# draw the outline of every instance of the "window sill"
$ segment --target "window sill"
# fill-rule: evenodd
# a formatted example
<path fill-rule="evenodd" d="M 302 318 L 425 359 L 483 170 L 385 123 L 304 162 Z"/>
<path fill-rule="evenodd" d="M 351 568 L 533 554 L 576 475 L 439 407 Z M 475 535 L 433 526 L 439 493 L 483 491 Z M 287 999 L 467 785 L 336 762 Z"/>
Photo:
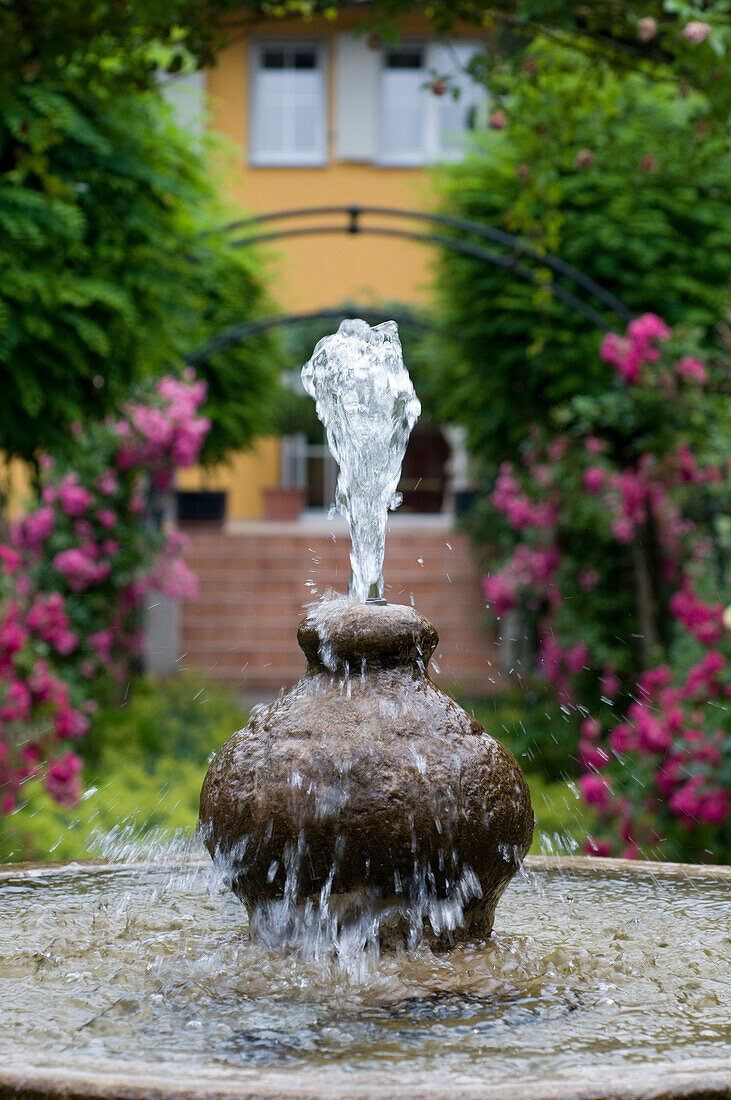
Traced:
<path fill-rule="evenodd" d="M 314 160 L 301 160 L 293 159 L 271 160 L 263 158 L 253 157 L 249 157 L 247 163 L 248 168 L 265 169 L 319 169 L 328 167 L 330 162 L 325 158 Z"/>

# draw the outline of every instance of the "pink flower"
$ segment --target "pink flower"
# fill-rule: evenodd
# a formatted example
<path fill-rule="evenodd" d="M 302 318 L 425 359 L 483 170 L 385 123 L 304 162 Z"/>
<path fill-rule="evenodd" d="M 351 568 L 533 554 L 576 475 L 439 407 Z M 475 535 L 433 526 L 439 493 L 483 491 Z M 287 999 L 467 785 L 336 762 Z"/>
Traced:
<path fill-rule="evenodd" d="M 180 558 L 171 560 L 165 557 L 159 557 L 150 575 L 150 585 L 171 598 L 193 598 L 197 595 L 198 587 L 197 577 Z"/>
<path fill-rule="evenodd" d="M 67 475 L 58 488 L 58 498 L 62 508 L 69 517 L 78 517 L 84 514 L 94 496 L 86 489 L 76 483 L 76 475 Z"/>
<path fill-rule="evenodd" d="M 584 486 L 589 493 L 596 494 L 603 488 L 605 481 L 605 472 L 599 467 L 590 467 L 584 472 L 583 479 Z"/>
<path fill-rule="evenodd" d="M 612 700 L 618 695 L 621 688 L 621 683 L 614 671 L 614 665 L 608 664 L 604 666 L 602 675 L 599 681 L 601 695 L 607 699 Z"/>
<path fill-rule="evenodd" d="M 671 330 L 655 313 L 646 313 L 628 323 L 627 334 L 631 339 L 642 342 L 653 339 L 668 340 L 672 334 Z"/>
<path fill-rule="evenodd" d="M 51 564 L 56 571 L 65 577 L 70 588 L 75 592 L 82 592 L 95 583 L 99 583 L 107 577 L 111 570 L 110 562 L 97 562 L 84 549 L 70 548 L 55 555 Z"/>
<path fill-rule="evenodd" d="M 20 621 L 20 613 L 17 604 L 10 602 L 4 606 L 4 616 L 0 621 L 0 658 L 7 659 L 22 649 L 27 638 L 27 634 Z"/>
<path fill-rule="evenodd" d="M 709 651 L 698 664 L 689 670 L 683 694 L 690 697 L 700 690 L 708 692 L 713 688 L 715 679 L 724 668 L 726 663 L 722 654 L 717 651 Z"/>
<path fill-rule="evenodd" d="M 578 582 L 583 591 L 591 591 L 598 585 L 600 578 L 598 572 L 593 569 L 583 569 L 578 575 Z"/>
<path fill-rule="evenodd" d="M 717 824 L 728 820 L 730 809 L 728 792 L 717 788 L 702 792 L 699 813 L 700 821 L 705 824 Z"/>
<path fill-rule="evenodd" d="M 579 743 L 579 760 L 583 767 L 588 770 L 597 771 L 606 766 L 609 760 L 608 754 L 599 746 L 589 741 L 581 740 Z"/>
<path fill-rule="evenodd" d="M 117 521 L 117 515 L 112 509 L 106 508 L 102 508 L 97 513 L 97 518 L 100 524 L 107 529 L 114 527 Z"/>
<path fill-rule="evenodd" d="M 579 642 L 566 652 L 565 657 L 565 662 L 569 672 L 576 675 L 582 671 L 588 663 L 590 658 L 588 648 L 584 642 Z"/>
<path fill-rule="evenodd" d="M 700 44 L 707 38 L 711 31 L 710 24 L 700 21 L 690 21 L 684 28 L 682 33 L 684 38 L 693 44 Z"/>
<path fill-rule="evenodd" d="M 61 757 L 49 762 L 46 774 L 45 785 L 50 795 L 60 804 L 67 807 L 73 807 L 78 801 L 81 794 L 81 782 L 80 775 L 82 767 L 82 761 L 78 755 L 70 751 Z"/>
<path fill-rule="evenodd" d="M 29 717 L 32 699 L 30 691 L 25 683 L 17 679 L 12 681 L 5 690 L 0 708 L 0 717 L 4 721 L 24 721 Z"/>
<path fill-rule="evenodd" d="M 677 755 L 668 757 L 668 758 L 657 773 L 655 779 L 655 783 L 659 792 L 666 798 L 669 798 L 672 793 L 683 780 L 684 757 Z"/>
<path fill-rule="evenodd" d="M 691 379 L 704 385 L 708 380 L 708 375 L 704 364 L 701 360 L 691 357 L 685 357 L 676 362 L 676 370 L 678 374 L 685 378 Z"/>
<path fill-rule="evenodd" d="M 585 442 L 585 447 L 588 453 L 596 455 L 602 453 L 607 449 L 607 445 L 605 441 L 596 437 L 588 437 Z"/>
<path fill-rule="evenodd" d="M 578 783 L 582 796 L 589 805 L 593 805 L 600 809 L 607 809 L 611 803 L 611 789 L 609 781 L 606 777 L 594 774 L 588 774 L 580 776 Z"/>
<path fill-rule="evenodd" d="M 620 723 L 609 733 L 609 742 L 613 751 L 621 755 L 634 751 L 637 747 L 637 739 L 631 727 L 625 723 Z"/>
<path fill-rule="evenodd" d="M 68 687 L 51 674 L 46 661 L 41 658 L 36 661 L 34 668 L 26 680 L 36 700 L 42 703 L 47 702 L 52 702 L 62 705 L 66 705 L 68 701 Z"/>
<path fill-rule="evenodd" d="M 483 591 L 489 607 L 500 617 L 517 605 L 517 594 L 514 586 L 503 573 L 498 572 L 483 579 Z"/>
<path fill-rule="evenodd" d="M 639 744 L 641 750 L 650 753 L 665 753 L 670 748 L 671 738 L 667 731 L 653 715 L 645 708 L 639 707 L 634 713 Z"/>
<path fill-rule="evenodd" d="M 22 563 L 22 559 L 19 553 L 12 548 L 4 544 L 0 544 L 0 561 L 2 561 L 2 567 L 3 571 L 6 575 L 11 576 L 15 574 Z"/>
<path fill-rule="evenodd" d="M 614 520 L 611 525 L 612 531 L 619 542 L 626 543 L 631 542 L 634 532 L 634 524 L 628 517 L 621 517 Z"/>
<path fill-rule="evenodd" d="M 611 856 L 611 846 L 608 840 L 602 840 L 589 836 L 584 843 L 583 849 L 586 854 L 596 857 L 607 857 Z"/>
<path fill-rule="evenodd" d="M 698 641 L 707 646 L 714 644 L 723 636 L 723 605 L 719 603 L 713 605 L 705 604 L 698 597 L 687 580 L 681 590 L 673 595 L 670 602 L 670 608 L 672 613 Z"/>
<path fill-rule="evenodd" d="M 53 531 L 55 524 L 55 514 L 52 508 L 46 505 L 27 516 L 23 522 L 22 530 L 25 544 L 30 547 L 36 547 L 43 543 Z"/>
<path fill-rule="evenodd" d="M 560 436 L 553 440 L 548 447 L 547 451 L 549 459 L 553 463 L 560 461 L 570 446 L 570 441 L 568 437 L 564 436 Z"/>
<path fill-rule="evenodd" d="M 658 23 L 652 16 L 646 16 L 639 19 L 637 23 L 637 30 L 638 38 L 643 42 L 647 42 L 655 38 L 658 32 Z"/>
<path fill-rule="evenodd" d="M 660 690 L 670 684 L 672 680 L 671 672 L 668 666 L 664 665 L 660 665 L 655 668 L 644 671 L 638 681 L 638 689 L 640 693 L 649 699 L 654 699 Z"/>
<path fill-rule="evenodd" d="M 90 725 L 89 719 L 84 715 L 68 706 L 64 706 L 57 713 L 54 724 L 56 736 L 59 740 L 68 739 L 78 740 L 83 737 L 88 730 Z"/>
<path fill-rule="evenodd" d="M 114 639 L 111 631 L 107 629 L 98 632 L 90 636 L 88 640 L 91 647 L 102 661 L 108 661 L 110 657 Z"/>
<path fill-rule="evenodd" d="M 116 473 L 112 470 L 108 469 L 96 479 L 96 486 L 100 494 L 105 495 L 112 495 L 117 492 L 119 488 L 119 484 Z"/>
<path fill-rule="evenodd" d="M 581 732 L 584 737 L 591 741 L 596 741 L 600 738 L 601 728 L 600 724 L 596 719 L 590 718 L 586 718 L 581 724 Z"/>
<path fill-rule="evenodd" d="M 702 802 L 699 792 L 699 788 L 703 782 L 702 777 L 693 777 L 671 796 L 669 804 L 674 813 L 687 825 L 692 825 L 699 818 Z"/>

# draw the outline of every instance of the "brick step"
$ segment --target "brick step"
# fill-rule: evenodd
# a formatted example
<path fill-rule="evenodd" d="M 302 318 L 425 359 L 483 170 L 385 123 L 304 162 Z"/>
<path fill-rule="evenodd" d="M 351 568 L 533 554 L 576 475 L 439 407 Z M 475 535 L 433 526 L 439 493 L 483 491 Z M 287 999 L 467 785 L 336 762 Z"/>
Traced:
<path fill-rule="evenodd" d="M 187 562 L 199 577 L 199 597 L 182 605 L 181 639 L 184 665 L 197 668 L 246 689 L 275 695 L 282 685 L 292 684 L 302 673 L 306 663 L 296 643 L 296 628 L 307 607 L 329 588 L 344 591 L 350 571 L 349 559 L 350 543 L 347 534 L 339 534 L 335 544 L 328 534 L 272 528 L 233 533 L 191 532 Z M 495 655 L 495 640 L 486 627 L 480 570 L 473 560 L 466 537 L 444 530 L 395 529 L 389 532 L 384 570 L 386 598 L 392 603 L 413 604 L 433 621 L 441 636 L 435 661 L 442 672 L 432 674 L 443 682 L 464 684 L 469 690 L 490 691 L 490 678 L 496 678 L 487 660 Z M 304 583 L 313 580 L 316 592 Z"/>

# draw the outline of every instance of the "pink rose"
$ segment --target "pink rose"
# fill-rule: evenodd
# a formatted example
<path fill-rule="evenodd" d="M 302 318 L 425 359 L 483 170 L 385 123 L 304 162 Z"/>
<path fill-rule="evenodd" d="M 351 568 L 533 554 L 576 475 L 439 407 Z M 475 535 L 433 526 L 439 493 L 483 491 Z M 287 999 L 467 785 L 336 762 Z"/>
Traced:
<path fill-rule="evenodd" d="M 605 473 L 600 467 L 590 467 L 584 472 L 583 479 L 584 486 L 589 493 L 596 494 L 602 489 L 605 483 Z"/>
<path fill-rule="evenodd" d="M 114 527 L 117 521 L 117 515 L 112 509 L 106 508 L 102 508 L 97 513 L 97 518 L 100 524 L 107 529 Z"/>
<path fill-rule="evenodd" d="M 600 809 L 607 809 L 611 803 L 611 789 L 609 781 L 606 777 L 594 774 L 580 776 L 578 783 L 582 796 L 589 805 L 593 805 Z"/>
<path fill-rule="evenodd" d="M 658 32 L 658 23 L 652 16 L 646 16 L 639 19 L 637 23 L 637 30 L 638 38 L 643 42 L 648 42 L 655 38 Z"/>
<path fill-rule="evenodd" d="M 46 788 L 53 798 L 60 804 L 67 807 L 73 807 L 78 801 L 81 794 L 81 782 L 80 775 L 82 767 L 82 761 L 78 755 L 70 751 L 61 757 L 49 762 L 46 774 L 45 783 Z"/>
<path fill-rule="evenodd" d="M 694 380 L 701 384 L 705 384 L 708 380 L 708 375 L 704 363 L 700 360 L 696 358 L 686 356 L 680 359 L 675 365 L 677 373 L 683 377 Z"/>
<path fill-rule="evenodd" d="M 117 492 L 119 487 L 119 483 L 116 474 L 113 470 L 109 469 L 97 478 L 96 483 L 97 488 L 100 494 L 105 495 L 111 495 Z"/>
<path fill-rule="evenodd" d="M 26 517 L 22 527 L 24 542 L 30 547 L 36 547 L 46 540 L 53 530 L 55 525 L 55 515 L 52 508 L 46 505 Z"/>
<path fill-rule="evenodd" d="M 682 33 L 684 38 L 693 44 L 700 44 L 707 38 L 711 31 L 710 25 L 701 21 L 690 21 L 684 28 Z"/>
<path fill-rule="evenodd" d="M 62 482 L 58 489 L 58 498 L 62 508 L 69 517 L 80 517 L 86 510 L 94 497 L 90 492 L 71 480 L 72 475 Z"/>
<path fill-rule="evenodd" d="M 22 563 L 22 559 L 19 553 L 12 548 L 6 545 L 0 544 L 0 559 L 3 571 L 6 575 L 11 576 L 15 574 Z"/>

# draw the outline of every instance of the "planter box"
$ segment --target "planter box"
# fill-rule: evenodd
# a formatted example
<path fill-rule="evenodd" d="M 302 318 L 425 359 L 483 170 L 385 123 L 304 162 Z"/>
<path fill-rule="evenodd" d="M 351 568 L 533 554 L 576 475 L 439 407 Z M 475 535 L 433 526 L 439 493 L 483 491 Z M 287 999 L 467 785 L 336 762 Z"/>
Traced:
<path fill-rule="evenodd" d="M 226 491 L 180 491 L 176 493 L 177 501 L 177 514 L 178 522 L 183 524 L 194 523 L 201 523 L 221 525 L 225 522 L 227 495 Z"/>
<path fill-rule="evenodd" d="M 290 522 L 298 519 L 303 509 L 305 500 L 305 489 L 301 487 L 272 487 L 262 490 L 264 509 L 264 517 L 267 521 L 284 522 Z"/>

